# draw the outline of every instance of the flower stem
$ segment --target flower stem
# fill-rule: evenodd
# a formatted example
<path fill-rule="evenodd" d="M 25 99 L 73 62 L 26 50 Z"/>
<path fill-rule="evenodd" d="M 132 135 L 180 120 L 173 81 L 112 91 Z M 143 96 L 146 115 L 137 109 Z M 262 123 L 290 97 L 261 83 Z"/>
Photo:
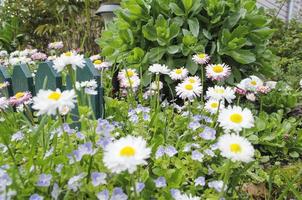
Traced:
<path fill-rule="evenodd" d="M 226 187 L 230 178 L 232 167 L 232 161 L 230 160 L 228 160 L 226 164 L 226 167 L 224 175 L 222 190 L 220 192 L 219 197 L 220 197 L 219 199 L 224 197 L 225 195 L 225 193 L 227 189 Z"/>

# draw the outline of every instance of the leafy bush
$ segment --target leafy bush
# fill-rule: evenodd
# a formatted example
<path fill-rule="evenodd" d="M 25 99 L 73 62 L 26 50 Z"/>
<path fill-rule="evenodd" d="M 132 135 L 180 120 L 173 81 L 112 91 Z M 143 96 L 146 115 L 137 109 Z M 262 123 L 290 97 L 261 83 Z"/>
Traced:
<path fill-rule="evenodd" d="M 302 46 L 302 23 L 294 20 L 289 24 L 287 25 L 280 20 L 275 20 L 272 24 L 274 28 L 278 29 L 270 43 L 270 47 L 279 58 L 278 62 L 276 66 L 276 80 L 282 80 L 289 84 L 289 85 L 295 89 L 300 87 L 298 82 L 301 80 L 302 68 L 301 69 L 302 61 L 302 54 L 301 50 Z"/>
<path fill-rule="evenodd" d="M 272 70 L 271 62 L 275 56 L 267 48 L 268 41 L 274 31 L 268 27 L 270 21 L 263 11 L 256 8 L 254 0 L 245 1 L 235 0 L 198 0 L 194 1 L 190 0 L 175 1 L 157 0 L 125 0 L 121 2 L 121 9 L 116 12 L 117 17 L 98 41 L 103 51 L 103 55 L 112 61 L 122 62 L 128 67 L 141 68 L 142 73 L 146 71 L 146 66 L 151 63 L 159 62 L 164 63 L 172 68 L 176 66 L 186 66 L 192 75 L 198 71 L 198 66 L 192 62 L 192 55 L 196 53 L 209 52 L 213 62 L 224 62 L 232 66 L 235 76 L 238 82 L 241 73 L 250 73 L 258 71 L 265 74 L 270 74 Z M 144 84 L 148 85 L 150 80 L 145 73 Z"/>

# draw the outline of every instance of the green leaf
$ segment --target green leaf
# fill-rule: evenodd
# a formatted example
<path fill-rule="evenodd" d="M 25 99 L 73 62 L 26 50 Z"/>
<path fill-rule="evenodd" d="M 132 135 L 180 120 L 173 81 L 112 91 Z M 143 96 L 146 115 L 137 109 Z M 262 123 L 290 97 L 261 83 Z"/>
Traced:
<path fill-rule="evenodd" d="M 171 45 L 173 46 L 169 46 L 167 49 L 168 53 L 170 54 L 174 54 L 179 52 L 181 48 L 181 46 L 179 45 Z"/>
<path fill-rule="evenodd" d="M 130 44 L 131 46 L 134 42 L 134 38 L 131 30 L 129 29 L 125 30 L 120 30 L 119 34 L 121 38 L 124 42 Z"/>
<path fill-rule="evenodd" d="M 272 36 L 275 31 L 274 29 L 271 29 L 267 27 L 265 27 L 260 29 L 254 30 L 252 32 L 259 36 L 263 38 L 267 38 Z"/>
<path fill-rule="evenodd" d="M 193 1 L 192 3 L 193 0 L 182 0 L 182 2 L 186 11 L 187 14 L 191 8 L 193 4 Z"/>
<path fill-rule="evenodd" d="M 246 10 L 244 9 L 240 9 L 240 10 L 230 15 L 227 20 L 225 24 L 224 23 L 224 27 L 229 28 L 227 29 L 232 29 L 238 22 L 242 17 L 243 19 L 246 13 Z"/>
<path fill-rule="evenodd" d="M 170 32 L 170 37 L 169 38 L 170 40 L 178 36 L 180 29 L 180 28 L 176 23 L 172 23 L 169 30 Z"/>
<path fill-rule="evenodd" d="M 148 72 L 150 71 L 146 71 L 143 75 L 142 79 L 142 83 L 145 88 L 147 86 L 151 83 L 152 79 L 152 74 Z"/>
<path fill-rule="evenodd" d="M 142 31 L 145 38 L 151 41 L 156 41 L 157 38 L 156 31 L 155 29 L 152 21 L 149 21 L 147 24 L 142 27 Z"/>
<path fill-rule="evenodd" d="M 192 61 L 192 56 L 188 56 L 186 64 L 186 68 L 187 68 L 191 75 L 195 75 L 199 67 L 197 63 L 196 65 L 196 63 Z"/>
<path fill-rule="evenodd" d="M 256 57 L 255 56 L 251 51 L 247 50 L 243 50 L 239 49 L 240 50 L 224 52 L 226 53 L 224 54 L 231 56 L 233 59 L 242 64 L 247 64 L 252 63 L 256 61 Z"/>
<path fill-rule="evenodd" d="M 212 35 L 211 34 L 208 30 L 204 29 L 202 31 L 204 36 L 209 40 L 213 39 L 212 38 Z"/>
<path fill-rule="evenodd" d="M 248 15 L 247 14 L 246 19 L 254 25 L 258 27 L 261 27 L 267 24 L 268 22 L 267 17 L 262 15 Z"/>
<path fill-rule="evenodd" d="M 299 153 L 298 153 L 295 151 L 291 152 L 288 154 L 293 158 L 298 158 L 299 157 Z"/>
<path fill-rule="evenodd" d="M 199 22 L 197 18 L 191 18 L 193 19 L 188 19 L 189 28 L 192 34 L 196 37 L 198 37 L 199 33 Z"/>
<path fill-rule="evenodd" d="M 166 49 L 162 47 L 158 47 L 150 49 L 150 51 L 148 53 L 148 57 L 150 62 L 154 62 L 158 61 L 162 58 L 166 51 Z"/>
<path fill-rule="evenodd" d="M 170 2 L 169 7 L 175 15 L 180 16 L 184 16 L 185 15 L 184 11 L 180 8 L 179 8 L 177 4 L 173 3 L 171 3 Z"/>

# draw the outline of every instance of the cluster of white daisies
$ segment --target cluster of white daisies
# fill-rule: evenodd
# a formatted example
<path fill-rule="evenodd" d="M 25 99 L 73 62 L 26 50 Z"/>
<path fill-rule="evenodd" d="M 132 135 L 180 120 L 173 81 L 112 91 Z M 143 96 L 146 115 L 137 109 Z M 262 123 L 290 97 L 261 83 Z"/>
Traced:
<path fill-rule="evenodd" d="M 122 69 L 118 74 L 118 79 L 120 84 L 121 92 L 122 95 L 126 95 L 128 93 L 128 89 L 130 89 L 135 92 L 138 88 L 140 84 L 140 79 L 138 75 L 138 74 L 135 69 Z"/>

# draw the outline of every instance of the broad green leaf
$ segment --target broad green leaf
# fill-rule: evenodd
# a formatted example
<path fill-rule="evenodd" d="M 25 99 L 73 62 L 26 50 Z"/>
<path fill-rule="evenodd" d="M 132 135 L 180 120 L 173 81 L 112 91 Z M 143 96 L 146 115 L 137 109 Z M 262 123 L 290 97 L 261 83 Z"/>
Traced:
<path fill-rule="evenodd" d="M 158 47 L 150 49 L 150 52 L 149 50 L 148 55 L 149 61 L 155 63 L 153 62 L 157 62 L 162 58 L 166 51 L 166 49 L 162 47 Z"/>
<path fill-rule="evenodd" d="M 256 61 L 256 57 L 255 56 L 251 51 L 247 50 L 239 50 L 241 49 L 237 50 L 225 52 L 225 54 L 231 56 L 233 59 L 242 64 L 248 64 Z"/>
<path fill-rule="evenodd" d="M 179 52 L 181 48 L 181 46 L 179 45 L 171 45 L 173 46 L 169 46 L 167 49 L 168 53 L 170 54 L 174 54 Z"/>
<path fill-rule="evenodd" d="M 191 8 L 193 4 L 193 0 L 182 0 L 182 2 L 186 11 L 187 14 Z"/>
<path fill-rule="evenodd" d="M 147 24 L 142 27 L 142 31 L 145 38 L 151 41 L 156 41 L 157 37 L 155 29 L 153 24 L 152 21 L 149 21 L 148 24 Z"/>
<path fill-rule="evenodd" d="M 267 38 L 272 36 L 275 31 L 274 29 L 271 29 L 267 27 L 266 27 L 259 29 L 251 31 L 262 38 Z"/>
<path fill-rule="evenodd" d="M 186 64 L 186 68 L 187 68 L 191 75 L 195 75 L 199 67 L 199 65 L 192 61 L 192 56 L 188 56 Z"/>
<path fill-rule="evenodd" d="M 188 19 L 189 28 L 192 34 L 196 37 L 198 37 L 199 33 L 199 22 L 197 18 L 191 18 L 193 19 Z"/>
<path fill-rule="evenodd" d="M 170 3 L 169 6 L 173 13 L 178 16 L 184 16 L 185 15 L 184 11 L 180 8 L 179 7 L 178 5 L 174 3 Z"/>
<path fill-rule="evenodd" d="M 150 71 L 146 71 L 143 75 L 142 79 L 142 83 L 144 87 L 148 86 L 151 82 L 152 78 L 152 74 L 150 73 L 148 72 Z"/>
<path fill-rule="evenodd" d="M 204 29 L 202 31 L 204 36 L 209 40 L 213 39 L 212 38 L 212 35 L 211 34 L 208 30 Z"/>

